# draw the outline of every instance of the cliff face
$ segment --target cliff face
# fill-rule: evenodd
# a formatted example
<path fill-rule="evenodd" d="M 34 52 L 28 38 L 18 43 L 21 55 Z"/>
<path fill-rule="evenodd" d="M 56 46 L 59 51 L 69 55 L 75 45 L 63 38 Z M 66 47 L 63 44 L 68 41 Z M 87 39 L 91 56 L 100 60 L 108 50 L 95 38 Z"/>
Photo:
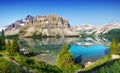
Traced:
<path fill-rule="evenodd" d="M 5 33 L 6 36 L 11 35 L 17 35 L 25 37 L 29 36 L 43 34 L 41 35 L 52 36 L 58 36 L 56 35 L 63 36 L 71 36 L 78 35 L 77 33 L 70 29 L 70 25 L 68 21 L 67 20 L 62 18 L 62 17 L 56 15 L 40 16 L 38 16 L 34 17 L 29 15 L 23 19 L 19 20 L 12 24 L 7 27 Z"/>
<path fill-rule="evenodd" d="M 56 27 L 70 27 L 70 26 L 67 20 L 66 20 L 59 16 L 55 15 L 49 15 L 47 16 L 37 16 L 32 20 L 26 23 L 25 25 L 28 26 L 36 26 L 42 28 Z"/>
<path fill-rule="evenodd" d="M 27 27 L 31 26 L 32 27 L 33 26 L 34 27 L 38 26 L 36 27 L 43 28 L 50 28 L 48 27 L 54 28 L 59 27 L 57 28 L 66 27 L 70 27 L 70 25 L 67 20 L 66 20 L 59 16 L 55 15 L 42 16 L 38 16 L 34 17 L 30 15 L 28 15 L 23 19 L 18 20 L 11 24 L 7 26 L 6 31 L 9 30 L 16 29 L 20 27 L 21 26 Z"/>
<path fill-rule="evenodd" d="M 13 23 L 7 26 L 5 30 L 8 31 L 13 29 L 17 29 L 22 26 L 24 26 L 24 24 L 34 19 L 34 17 L 30 15 L 28 15 L 23 19 L 17 20 Z"/>

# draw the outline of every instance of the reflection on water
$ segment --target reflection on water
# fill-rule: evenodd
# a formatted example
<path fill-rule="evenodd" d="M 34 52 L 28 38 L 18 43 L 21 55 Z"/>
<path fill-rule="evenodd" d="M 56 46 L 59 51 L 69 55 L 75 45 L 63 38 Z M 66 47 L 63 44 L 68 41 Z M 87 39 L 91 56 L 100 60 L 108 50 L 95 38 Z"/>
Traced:
<path fill-rule="evenodd" d="M 53 65 L 54 65 L 57 57 L 58 52 L 61 50 L 61 47 L 64 41 L 65 42 L 68 44 L 74 41 L 78 40 L 78 38 L 54 38 L 40 39 L 25 38 L 22 38 L 20 39 L 19 40 L 20 47 L 25 49 L 26 51 L 38 53 L 40 55 L 38 55 L 34 57 L 33 58 L 38 60 L 47 62 Z"/>
<path fill-rule="evenodd" d="M 94 60 L 95 59 L 99 56 L 100 58 L 104 56 L 103 51 L 105 54 L 105 49 L 102 47 L 108 47 L 110 43 L 110 41 L 104 38 L 99 39 L 101 38 L 52 38 L 40 39 L 24 38 L 20 38 L 19 41 L 20 47 L 25 49 L 26 51 L 38 53 L 38 55 L 33 57 L 32 58 L 42 61 L 44 61 L 53 65 L 55 64 L 56 59 L 57 55 L 61 49 L 61 47 L 64 41 L 65 42 L 70 46 L 70 51 L 73 56 L 74 57 L 76 62 L 82 62 L 89 61 L 90 59 L 90 58 Z M 96 46 L 96 45 L 100 47 L 98 49 L 97 47 L 93 49 L 93 48 L 90 47 Z M 86 54 L 92 55 L 90 56 L 86 56 Z M 99 52 L 100 50 L 102 53 L 101 55 Z M 74 51 L 78 50 L 77 51 L 77 52 Z M 107 55 L 107 50 L 106 53 Z"/>

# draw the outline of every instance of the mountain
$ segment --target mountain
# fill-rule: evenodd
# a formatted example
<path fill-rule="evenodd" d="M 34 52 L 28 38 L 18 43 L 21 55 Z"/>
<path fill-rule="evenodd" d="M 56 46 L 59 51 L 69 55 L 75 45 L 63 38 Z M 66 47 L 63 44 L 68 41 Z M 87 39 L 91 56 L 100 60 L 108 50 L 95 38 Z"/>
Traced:
<path fill-rule="evenodd" d="M 83 24 L 77 27 L 76 28 L 76 32 L 80 33 L 81 34 L 88 34 L 88 35 L 93 33 L 96 28 L 97 30 L 97 26 L 88 24 Z"/>
<path fill-rule="evenodd" d="M 105 25 L 98 26 L 87 24 L 83 24 L 79 26 L 73 27 L 71 27 L 68 21 L 62 17 L 58 16 L 59 15 L 55 15 L 39 16 L 41 15 L 34 17 L 31 15 L 27 15 L 25 18 L 18 20 L 11 24 L 7 26 L 5 30 L 5 34 L 6 36 L 17 35 L 21 37 L 39 36 L 63 36 L 61 37 L 68 36 L 94 36 L 109 35 L 113 35 L 113 33 L 117 33 L 119 34 L 120 30 L 120 24 L 118 23 L 113 23 Z M 114 34 L 116 35 L 118 34 Z"/>
<path fill-rule="evenodd" d="M 99 35 L 99 34 L 103 35 L 107 33 L 111 30 L 116 29 L 120 29 L 120 24 L 118 23 L 110 23 L 112 24 L 103 25 L 96 29 L 95 35 Z"/>
<path fill-rule="evenodd" d="M 5 30 L 6 30 L 5 33 L 6 36 L 13 35 L 18 35 L 22 37 L 35 36 L 35 35 L 39 36 L 37 35 L 41 36 L 39 35 L 44 36 L 74 36 L 79 35 L 71 29 L 69 22 L 65 19 L 57 15 L 40 16 L 38 16 L 34 17 L 30 15 L 29 15 L 27 16 L 23 19 L 15 21 L 15 22 L 8 26 Z"/>
<path fill-rule="evenodd" d="M 96 36 L 108 34 L 108 32 L 111 33 L 110 31 L 116 29 L 120 30 L 120 24 L 118 23 L 112 23 L 110 24 L 98 26 L 87 24 L 81 25 L 77 27 L 76 26 L 76 30 L 74 30 L 80 34 L 89 35 L 91 35 L 94 36 L 92 35 Z"/>
<path fill-rule="evenodd" d="M 56 27 L 58 28 L 61 27 L 70 27 L 70 25 L 67 20 L 62 18 L 62 17 L 55 15 L 50 15 L 46 16 L 37 16 L 32 20 L 31 20 L 27 23 L 24 25 L 29 26 L 36 26 L 42 28 Z"/>
<path fill-rule="evenodd" d="M 8 27 L 4 30 L 9 31 L 10 30 L 19 28 L 20 26 L 24 26 L 25 24 L 26 23 L 30 21 L 31 19 L 32 21 L 34 17 L 30 15 L 28 15 L 23 19 L 18 20 L 11 24 L 7 26 Z"/>

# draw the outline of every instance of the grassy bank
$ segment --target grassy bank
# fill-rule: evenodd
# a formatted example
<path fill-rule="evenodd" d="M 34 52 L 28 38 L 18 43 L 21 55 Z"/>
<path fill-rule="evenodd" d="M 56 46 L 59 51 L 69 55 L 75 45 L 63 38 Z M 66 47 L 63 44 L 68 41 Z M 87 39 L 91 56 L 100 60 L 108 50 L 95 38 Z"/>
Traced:
<path fill-rule="evenodd" d="M 21 67 L 14 64 L 2 58 L 0 58 L 0 73 L 29 73 L 21 68 Z"/>
<path fill-rule="evenodd" d="M 120 65 L 120 59 L 116 59 L 114 60 L 113 60 L 106 62 L 105 63 L 98 66 L 92 69 L 85 72 L 82 73 L 119 73 L 120 71 L 120 67 L 119 69 Z"/>
<path fill-rule="evenodd" d="M 104 57 L 103 59 L 99 60 L 90 66 L 85 68 L 84 71 L 86 72 L 93 69 L 94 68 L 99 66 L 109 61 L 110 59 L 110 57 L 108 56 Z"/>
<path fill-rule="evenodd" d="M 10 58 L 11 59 L 12 59 L 21 65 L 22 67 L 26 67 L 28 70 L 32 70 L 36 73 L 61 73 L 61 70 L 55 66 L 53 66 L 44 62 L 40 62 L 33 59 L 31 59 L 27 57 L 23 56 L 18 53 L 16 53 L 10 56 L 10 55 L 6 56 Z"/>

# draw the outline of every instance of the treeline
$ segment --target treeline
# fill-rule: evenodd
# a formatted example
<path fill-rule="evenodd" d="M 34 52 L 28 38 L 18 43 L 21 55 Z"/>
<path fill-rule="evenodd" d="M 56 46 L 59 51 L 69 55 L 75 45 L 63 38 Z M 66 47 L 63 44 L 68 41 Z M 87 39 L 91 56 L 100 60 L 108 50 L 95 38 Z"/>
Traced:
<path fill-rule="evenodd" d="M 119 37 L 120 36 L 119 32 L 120 34 L 120 29 L 114 29 L 110 30 L 107 34 L 106 32 L 105 36 L 112 37 Z"/>

